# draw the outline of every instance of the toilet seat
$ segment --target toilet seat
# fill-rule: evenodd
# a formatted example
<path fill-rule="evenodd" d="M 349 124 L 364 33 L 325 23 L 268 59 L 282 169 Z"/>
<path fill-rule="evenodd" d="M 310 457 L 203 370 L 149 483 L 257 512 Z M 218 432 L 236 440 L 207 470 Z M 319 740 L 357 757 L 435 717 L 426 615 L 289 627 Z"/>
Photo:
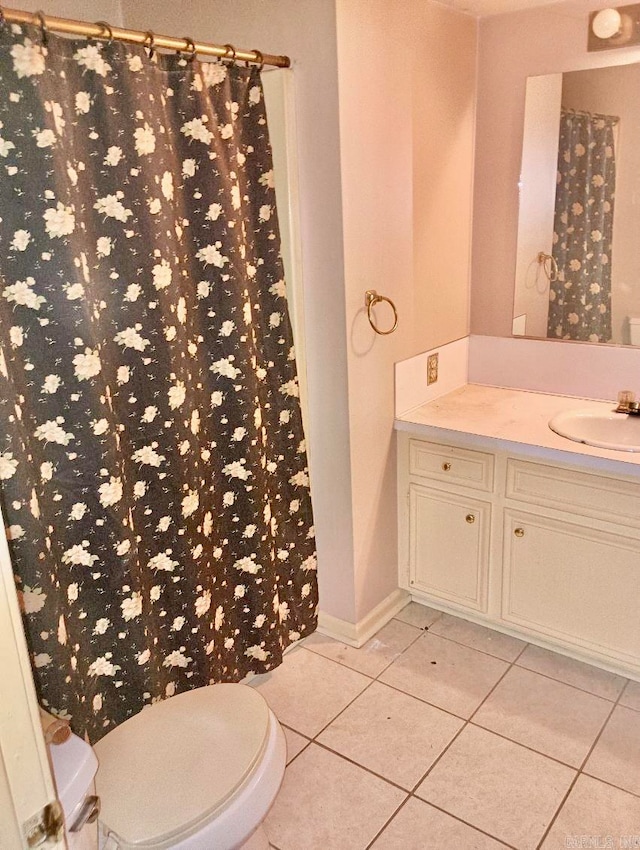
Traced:
<path fill-rule="evenodd" d="M 186 836 L 195 833 L 227 807 L 240 792 L 262 757 L 269 737 L 271 712 L 262 696 L 253 688 L 236 684 L 219 684 L 184 693 L 145 709 L 109 733 L 93 747 L 100 762 L 95 784 L 102 803 L 101 822 L 123 850 L 172 847 Z"/>

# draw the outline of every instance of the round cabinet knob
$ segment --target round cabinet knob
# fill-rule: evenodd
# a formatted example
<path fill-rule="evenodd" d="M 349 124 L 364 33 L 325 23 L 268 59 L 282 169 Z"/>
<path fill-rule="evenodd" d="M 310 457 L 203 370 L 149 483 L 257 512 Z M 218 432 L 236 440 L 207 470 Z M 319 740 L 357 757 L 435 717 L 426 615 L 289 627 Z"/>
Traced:
<path fill-rule="evenodd" d="M 447 472 L 448 471 L 451 469 L 451 463 L 447 462 L 442 463 L 442 467 L 443 471 Z"/>
<path fill-rule="evenodd" d="M 466 522 L 470 524 L 473 524 L 475 521 L 475 515 L 471 514 L 467 514 L 466 517 Z"/>
<path fill-rule="evenodd" d="M 514 535 L 519 538 L 521 538 L 525 535 L 525 531 L 523 528 L 519 527 L 514 530 Z"/>

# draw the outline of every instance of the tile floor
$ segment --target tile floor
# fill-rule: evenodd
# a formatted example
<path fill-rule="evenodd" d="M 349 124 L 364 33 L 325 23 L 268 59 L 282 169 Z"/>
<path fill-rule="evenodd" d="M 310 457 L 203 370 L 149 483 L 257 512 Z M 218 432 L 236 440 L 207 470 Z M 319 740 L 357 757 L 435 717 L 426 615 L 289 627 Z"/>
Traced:
<path fill-rule="evenodd" d="M 274 850 L 377 850 L 558 850 L 562 848 L 640 848 L 640 684 L 411 602 L 360 650 L 315 633 L 287 655 L 281 667 L 250 682 L 264 695 L 286 730 L 289 763 L 283 785 L 265 824 Z"/>

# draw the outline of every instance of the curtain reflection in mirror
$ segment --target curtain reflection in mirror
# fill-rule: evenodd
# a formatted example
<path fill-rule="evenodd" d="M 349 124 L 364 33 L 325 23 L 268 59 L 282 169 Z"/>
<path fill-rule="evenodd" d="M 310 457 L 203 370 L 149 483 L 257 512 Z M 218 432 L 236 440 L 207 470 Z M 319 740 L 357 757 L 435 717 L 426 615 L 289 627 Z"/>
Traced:
<path fill-rule="evenodd" d="M 561 113 L 558 159 L 558 181 L 555 207 L 553 256 L 558 268 L 557 279 L 550 283 L 547 337 L 598 342 L 611 342 L 611 278 L 613 222 L 616 174 L 614 128 L 618 121 L 618 117 L 563 109 Z"/>

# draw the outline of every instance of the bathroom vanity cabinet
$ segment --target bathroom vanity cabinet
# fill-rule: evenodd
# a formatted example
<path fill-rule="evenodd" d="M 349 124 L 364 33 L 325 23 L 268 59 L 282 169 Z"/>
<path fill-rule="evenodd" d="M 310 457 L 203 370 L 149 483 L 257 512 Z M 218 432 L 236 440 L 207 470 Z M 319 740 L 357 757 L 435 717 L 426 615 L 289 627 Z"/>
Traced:
<path fill-rule="evenodd" d="M 640 678 L 640 476 L 604 473 L 584 465 L 543 460 L 500 447 L 492 451 L 457 433 L 451 442 L 432 441 L 419 432 L 398 431 L 400 586 L 410 592 L 415 599 L 486 625 L 634 677 Z"/>

